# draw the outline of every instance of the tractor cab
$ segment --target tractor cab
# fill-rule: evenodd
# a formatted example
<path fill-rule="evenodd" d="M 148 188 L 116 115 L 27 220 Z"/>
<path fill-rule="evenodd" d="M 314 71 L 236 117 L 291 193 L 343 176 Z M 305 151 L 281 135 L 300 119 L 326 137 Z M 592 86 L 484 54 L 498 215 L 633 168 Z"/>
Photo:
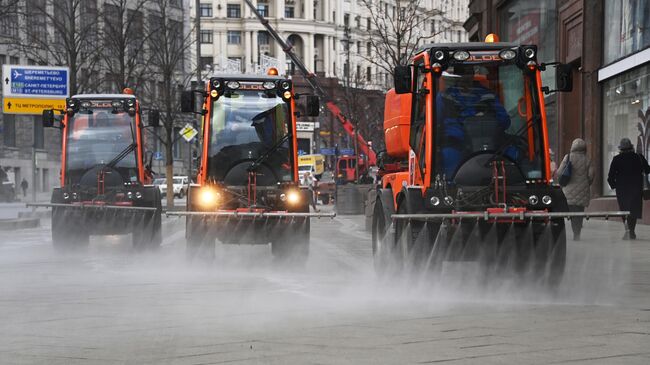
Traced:
<path fill-rule="evenodd" d="M 205 93 L 203 127 L 202 131 L 203 151 L 198 177 L 199 194 L 195 194 L 191 204 L 208 210 L 245 208 L 288 209 L 287 194 L 294 195 L 298 193 L 298 172 L 296 126 L 296 107 L 292 81 L 276 75 L 216 75 L 209 80 Z M 306 105 L 308 110 L 318 110 L 318 97 L 307 97 L 307 102 L 317 106 Z M 200 194 L 207 189 L 218 193 L 220 199 L 208 201 L 212 194 Z M 182 104 L 191 106 L 191 101 Z"/>
<path fill-rule="evenodd" d="M 122 94 L 89 94 L 75 95 L 66 100 L 66 109 L 60 111 L 63 115 L 60 125 L 62 132 L 61 186 L 53 189 L 51 203 L 38 205 L 52 208 L 52 240 L 55 247 L 65 249 L 88 245 L 90 235 L 132 234 L 134 249 L 156 248 L 161 242 L 161 212 L 160 193 L 157 187 L 152 185 L 151 160 L 145 162 L 144 143 L 144 127 L 141 121 L 140 104 L 129 88 Z M 54 110 L 44 110 L 43 115 L 44 126 L 55 127 Z M 149 110 L 149 127 L 157 126 L 159 116 L 157 110 Z"/>
<path fill-rule="evenodd" d="M 88 94 L 73 96 L 67 100 L 62 122 L 63 138 L 61 181 L 62 190 L 72 195 L 83 196 L 88 200 L 92 200 L 101 195 L 112 195 L 114 200 L 122 196 L 127 200 L 130 191 L 151 183 L 151 175 L 145 166 L 139 105 L 134 95 L 126 94 Z M 44 111 L 44 125 L 53 126 L 53 111 Z"/>
<path fill-rule="evenodd" d="M 402 174 L 408 186 L 420 186 L 424 193 L 448 203 L 447 210 L 474 210 L 492 207 L 521 206 L 530 209 L 549 209 L 559 191 L 551 187 L 552 175 L 550 168 L 549 145 L 540 72 L 546 66 L 537 64 L 537 50 L 535 46 L 509 43 L 469 43 L 465 44 L 436 44 L 425 46 L 414 57 L 412 65 L 396 68 L 396 90 L 387 95 L 387 111 L 385 127 L 387 141 L 393 144 L 388 151 L 409 158 L 409 175 Z M 397 105 L 396 110 L 388 110 L 388 105 Z M 563 86 L 570 89 L 570 82 Z"/>

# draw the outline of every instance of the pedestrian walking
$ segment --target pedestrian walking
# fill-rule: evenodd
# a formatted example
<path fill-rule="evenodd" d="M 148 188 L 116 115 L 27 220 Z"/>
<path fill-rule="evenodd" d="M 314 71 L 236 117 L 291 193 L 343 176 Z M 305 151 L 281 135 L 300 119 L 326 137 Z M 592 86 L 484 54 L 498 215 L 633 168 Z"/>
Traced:
<path fill-rule="evenodd" d="M 22 189 L 24 198 L 25 197 L 27 197 L 27 190 L 29 186 L 29 185 L 26 179 L 24 178 L 23 178 L 20 185 Z"/>
<path fill-rule="evenodd" d="M 562 189 L 568 202 L 569 211 L 574 212 L 584 212 L 585 208 L 588 207 L 590 200 L 590 187 L 593 182 L 594 177 L 594 173 L 591 162 L 586 153 L 587 149 L 586 143 L 583 139 L 577 138 L 572 143 L 570 153 L 565 156 L 556 172 L 560 174 L 566 169 L 569 163 L 571 166 L 571 176 L 569 182 Z M 583 223 L 583 217 L 571 217 L 571 223 L 574 240 L 579 242 Z M 559 176 L 556 176 L 555 180 L 559 181 Z"/>
<path fill-rule="evenodd" d="M 314 209 L 317 213 L 321 211 L 316 207 L 316 202 L 315 189 L 317 184 L 317 180 L 314 176 L 310 175 L 312 174 L 308 171 L 303 174 L 301 181 L 301 185 L 305 186 L 307 187 L 310 194 L 310 204 Z"/>
<path fill-rule="evenodd" d="M 608 175 L 608 183 L 612 189 L 616 189 L 616 195 L 620 210 L 625 211 L 629 211 L 630 215 L 624 221 L 626 231 L 622 239 L 636 239 L 635 228 L 637 220 L 642 217 L 644 179 L 647 179 L 646 174 L 650 173 L 650 167 L 645 157 L 635 152 L 634 148 L 629 138 L 623 138 L 618 146 L 620 153 L 614 157 L 611 163 Z"/>

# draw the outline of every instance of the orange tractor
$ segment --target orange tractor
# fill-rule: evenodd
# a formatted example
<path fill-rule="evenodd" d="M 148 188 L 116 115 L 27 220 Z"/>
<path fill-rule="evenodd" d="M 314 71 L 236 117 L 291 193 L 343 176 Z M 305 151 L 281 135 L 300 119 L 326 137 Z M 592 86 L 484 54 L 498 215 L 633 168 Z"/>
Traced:
<path fill-rule="evenodd" d="M 294 94 L 292 81 L 277 75 L 277 70 L 271 69 L 268 75 L 225 74 L 212 77 L 202 91 L 190 91 L 183 93 L 183 112 L 194 112 L 196 94 L 204 95 L 203 110 L 197 113 L 203 114 L 201 138 L 202 152 L 196 185 L 190 185 L 186 212 L 167 212 L 171 216 L 186 216 L 187 256 L 213 256 L 216 239 L 225 244 L 271 244 L 273 255 L 282 258 L 290 257 L 300 261 L 307 260 L 309 248 L 310 217 L 334 216 L 326 213 L 310 213 L 309 208 L 312 197 L 309 191 L 300 189 L 299 183 L 296 124 L 297 115 L 296 100 L 299 96 Z M 303 96 L 306 101 L 306 110 L 309 117 L 318 115 L 319 101 L 317 96 Z"/>
<path fill-rule="evenodd" d="M 140 249 L 156 247 L 161 244 L 161 206 L 159 190 L 151 184 L 150 160 L 146 161 L 144 149 L 144 126 L 142 122 L 140 104 L 133 94 L 88 94 L 73 96 L 67 99 L 62 121 L 56 125 L 63 130 L 60 187 L 54 188 L 50 204 L 28 204 L 28 206 L 38 206 L 52 208 L 52 240 L 55 248 L 67 249 L 88 245 L 90 235 L 132 234 L 133 248 Z M 44 110 L 43 121 L 45 127 L 54 127 L 55 117 L 53 110 Z M 158 114 L 153 110 L 149 116 L 149 125 L 157 126 Z"/>
<path fill-rule="evenodd" d="M 407 66 L 397 66 L 394 73 L 395 87 L 386 94 L 384 126 L 387 152 L 393 166 L 405 166 L 397 171 L 384 171 L 375 201 L 372 227 L 372 240 L 375 265 L 378 272 L 384 273 L 409 267 L 436 271 L 441 270 L 443 261 L 476 260 L 489 270 L 512 269 L 553 285 L 559 282 L 564 272 L 566 252 L 565 219 L 576 216 L 595 217 L 625 216 L 626 212 L 569 213 L 566 200 L 559 186 L 552 184 L 544 93 L 550 91 L 542 86 L 541 72 L 548 66 L 537 62 L 536 46 L 494 42 L 478 43 L 430 44 L 422 47 Z M 557 65 L 558 91 L 571 91 L 571 70 L 565 65 Z"/>

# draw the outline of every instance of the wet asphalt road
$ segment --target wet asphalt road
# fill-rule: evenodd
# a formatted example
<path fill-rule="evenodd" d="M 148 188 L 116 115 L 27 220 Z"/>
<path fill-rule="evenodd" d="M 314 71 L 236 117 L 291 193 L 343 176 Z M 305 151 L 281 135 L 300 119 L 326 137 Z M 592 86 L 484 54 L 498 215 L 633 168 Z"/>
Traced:
<path fill-rule="evenodd" d="M 650 228 L 642 227 L 638 235 L 648 240 L 621 241 L 621 224 L 588 221 L 581 243 L 569 241 L 567 274 L 561 288 L 554 294 L 505 278 L 487 286 L 473 275 L 473 263 L 446 264 L 441 278 L 432 278 L 424 285 L 409 285 L 403 280 L 379 281 L 373 273 L 369 234 L 363 231 L 363 217 L 351 216 L 312 221 L 311 257 L 305 269 L 290 269 L 271 259 L 269 246 L 217 246 L 217 259 L 213 264 L 187 262 L 184 252 L 184 223 L 175 217 L 164 220 L 165 241 L 158 253 L 133 254 L 128 236 L 93 237 L 87 251 L 72 255 L 59 255 L 52 250 L 46 220 L 43 228 L 0 233 L 0 364 L 218 364 L 222 363 L 285 364 L 374 364 L 459 363 L 488 364 L 646 364 L 650 363 Z"/>

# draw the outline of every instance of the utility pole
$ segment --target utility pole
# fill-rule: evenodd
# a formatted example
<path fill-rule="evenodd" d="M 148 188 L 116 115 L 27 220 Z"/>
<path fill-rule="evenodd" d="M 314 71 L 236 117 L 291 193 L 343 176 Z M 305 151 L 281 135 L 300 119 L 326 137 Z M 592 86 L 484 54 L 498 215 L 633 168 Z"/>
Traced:
<path fill-rule="evenodd" d="M 200 11 L 200 0 L 195 0 L 195 17 L 196 39 L 196 67 L 197 87 L 203 89 L 202 77 L 201 62 L 201 37 L 200 33 L 201 31 L 200 20 L 201 16 Z M 190 188 L 192 181 L 192 167 L 193 161 L 192 144 L 193 140 L 188 142 L 188 180 L 187 197 L 187 201 L 190 201 L 191 188 Z M 200 126 L 201 118 L 203 116 L 197 116 Z"/>
<path fill-rule="evenodd" d="M 344 29 L 344 34 L 346 38 L 346 62 L 347 66 L 346 83 L 346 97 L 348 100 L 348 105 L 352 104 L 350 98 L 354 98 L 353 94 L 350 89 L 351 87 L 351 70 L 350 55 L 351 33 L 350 26 L 346 25 Z M 354 144 L 355 166 L 355 178 L 357 185 L 359 182 L 359 156 L 357 136 L 358 132 L 358 120 L 353 120 L 352 122 L 354 126 L 353 135 Z M 357 79 L 359 76 L 357 74 Z"/>

